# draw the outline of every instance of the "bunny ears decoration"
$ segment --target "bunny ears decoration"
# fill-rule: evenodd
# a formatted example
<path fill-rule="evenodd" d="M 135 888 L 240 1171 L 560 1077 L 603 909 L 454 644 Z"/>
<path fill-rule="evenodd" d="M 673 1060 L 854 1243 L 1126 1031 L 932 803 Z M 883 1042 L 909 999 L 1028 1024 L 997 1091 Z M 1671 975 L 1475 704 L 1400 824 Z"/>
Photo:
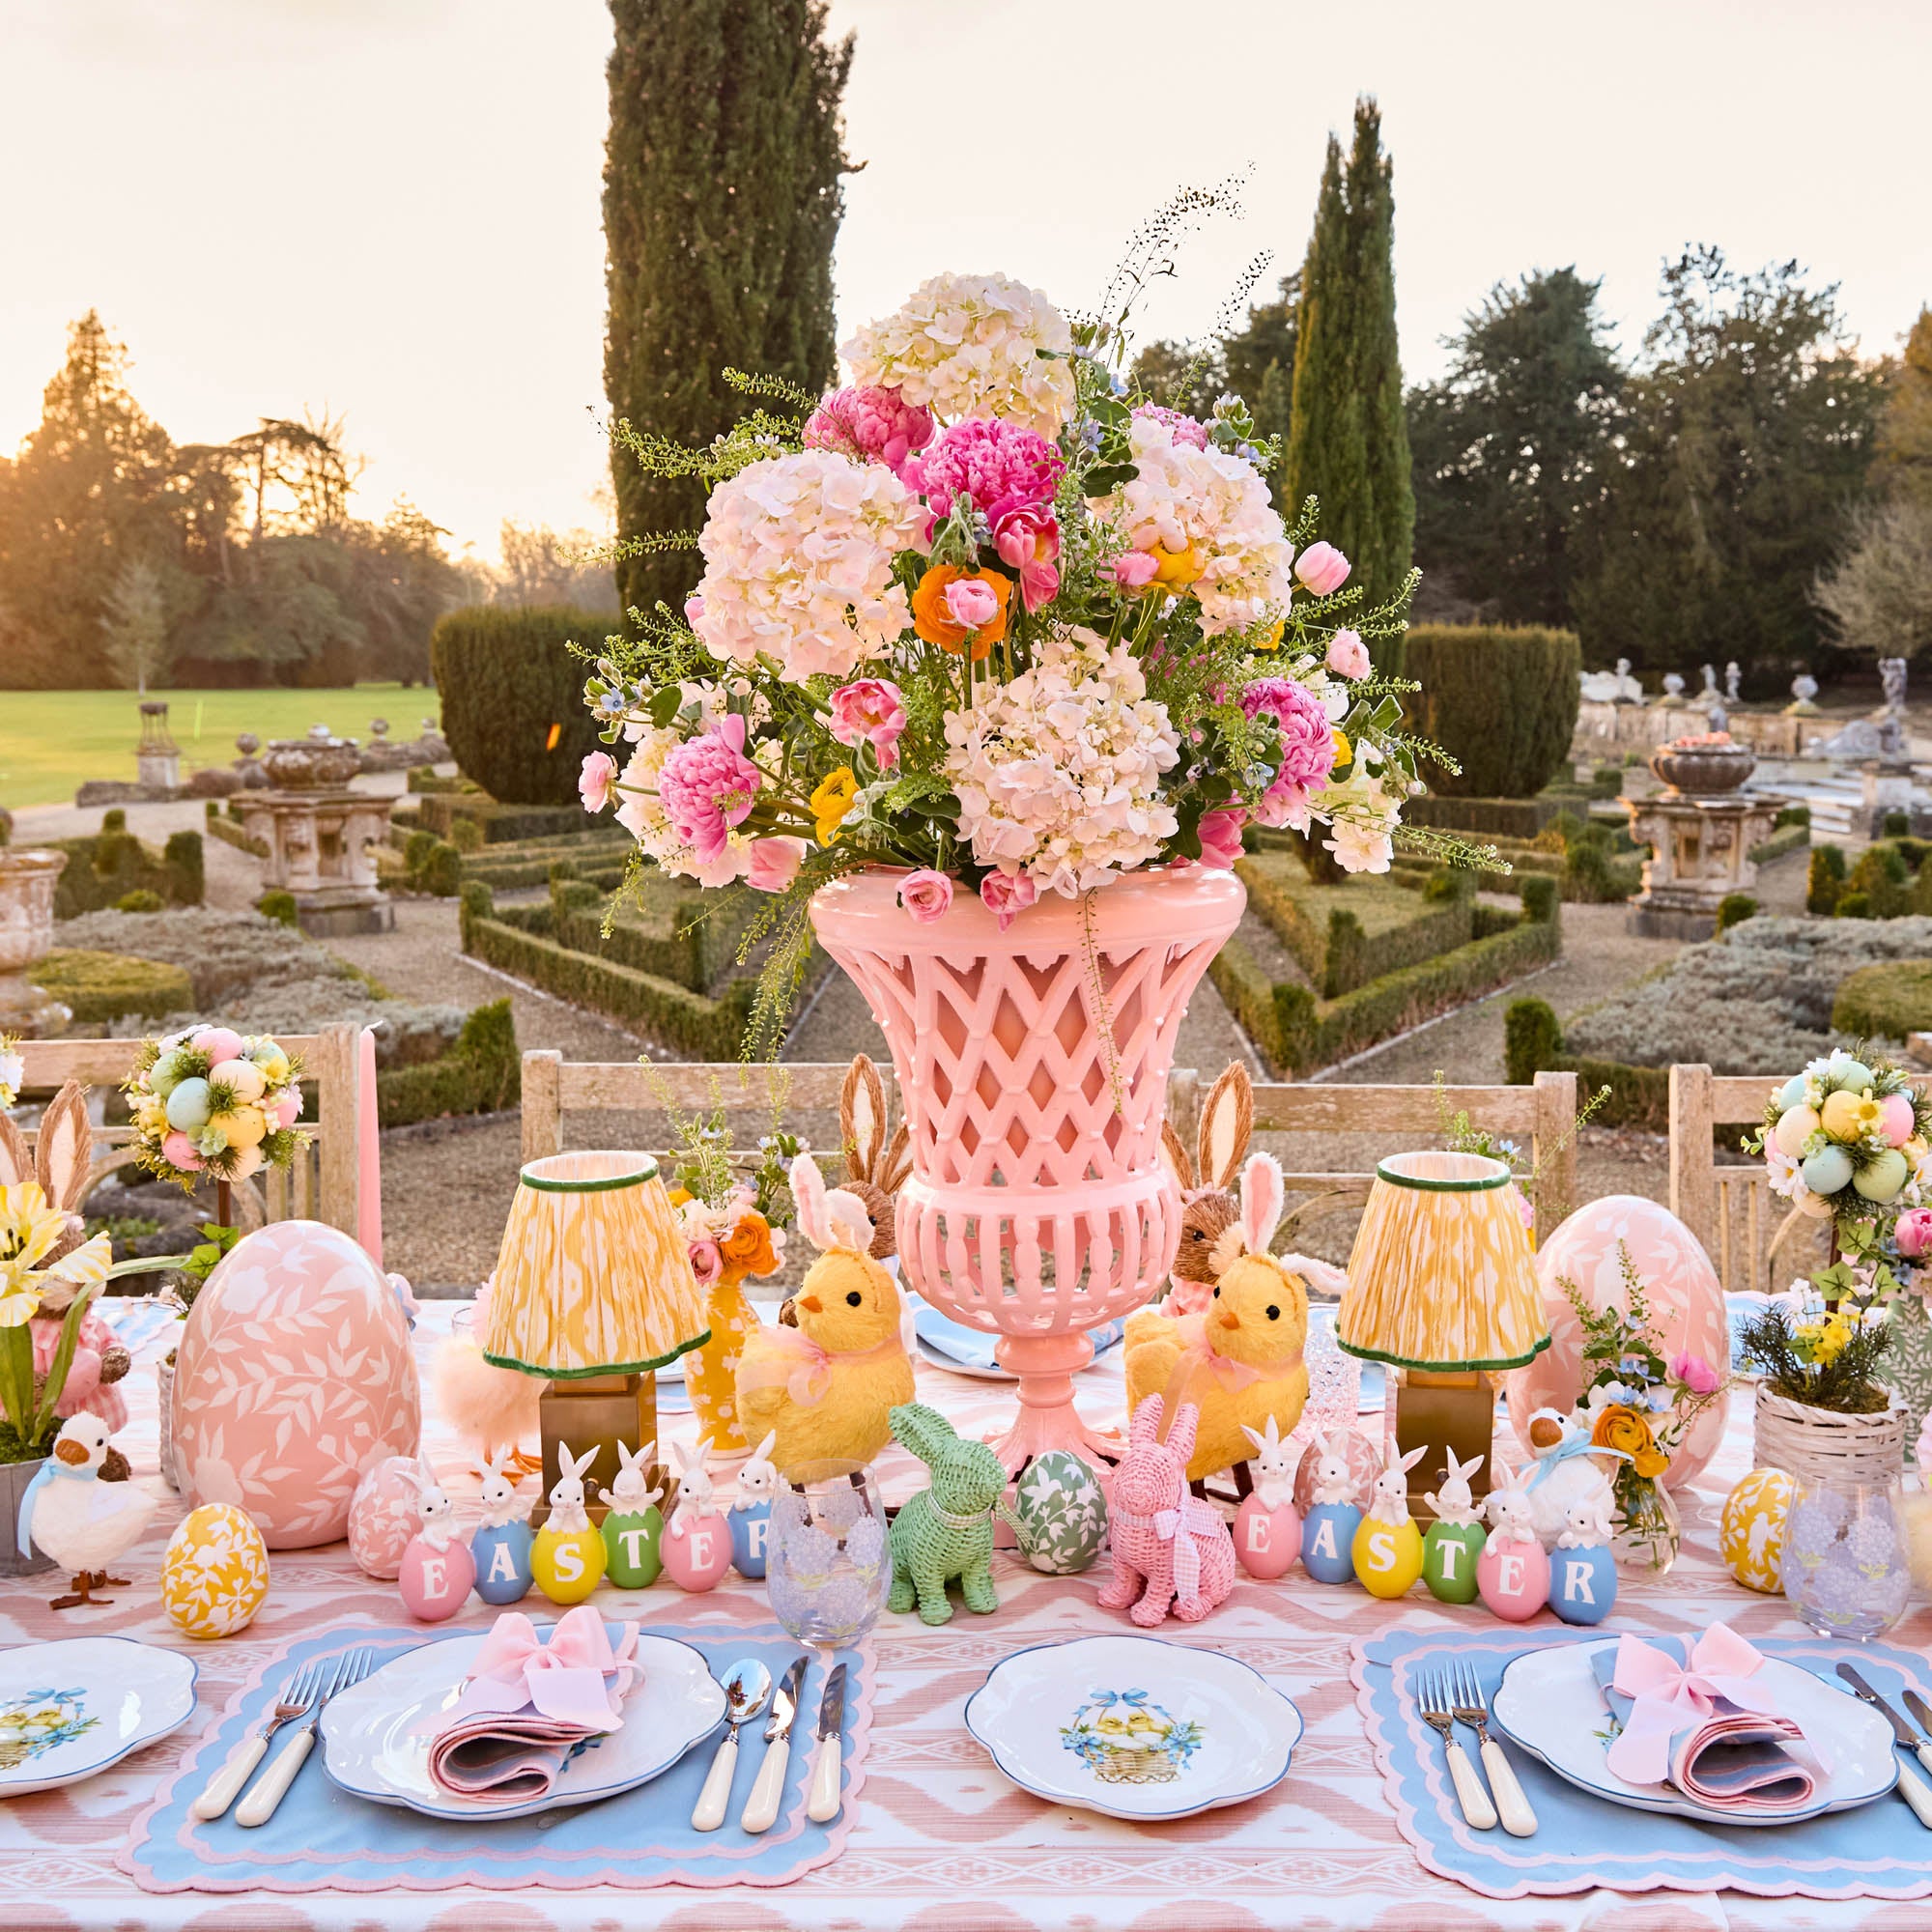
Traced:
<path fill-rule="evenodd" d="M 827 1189 L 818 1166 L 810 1154 L 801 1154 L 793 1160 L 788 1176 L 801 1230 L 819 1251 L 844 1250 L 864 1255 L 869 1251 L 873 1236 L 873 1224 L 863 1202 L 847 1188 Z"/>
<path fill-rule="evenodd" d="M 1219 1236 L 1209 1262 L 1217 1277 L 1244 1254 L 1269 1258 L 1271 1245 L 1281 1220 L 1285 1198 L 1284 1177 L 1278 1161 L 1270 1153 L 1259 1152 L 1251 1155 L 1243 1175 L 1239 1215 Z"/>

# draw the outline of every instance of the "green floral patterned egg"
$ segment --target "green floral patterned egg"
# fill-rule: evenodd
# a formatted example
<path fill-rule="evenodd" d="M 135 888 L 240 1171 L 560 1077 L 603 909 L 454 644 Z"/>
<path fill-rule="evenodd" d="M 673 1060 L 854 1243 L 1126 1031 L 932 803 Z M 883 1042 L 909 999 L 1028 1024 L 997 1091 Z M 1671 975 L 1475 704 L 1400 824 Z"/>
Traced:
<path fill-rule="evenodd" d="M 1097 1556 L 1105 1534 L 1107 1519 L 1105 1498 L 1092 1468 L 1069 1451 L 1052 1450 L 1031 1462 L 1017 1484 L 1012 1511 L 1016 1537 L 1022 1552 L 1037 1570 L 1055 1575 L 1071 1575 L 1086 1571 Z"/>

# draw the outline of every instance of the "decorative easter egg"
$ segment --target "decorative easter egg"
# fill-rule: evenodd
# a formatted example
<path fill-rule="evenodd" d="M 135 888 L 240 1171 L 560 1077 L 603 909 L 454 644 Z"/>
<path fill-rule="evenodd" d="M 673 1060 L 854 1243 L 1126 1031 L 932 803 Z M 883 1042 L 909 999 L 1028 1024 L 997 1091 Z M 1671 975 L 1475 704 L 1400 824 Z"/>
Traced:
<path fill-rule="evenodd" d="M 726 1513 L 731 1542 L 731 1565 L 741 1576 L 753 1580 L 764 1579 L 767 1571 L 770 1528 L 770 1501 L 762 1498 L 741 1507 L 735 1506 Z"/>
<path fill-rule="evenodd" d="M 252 1061 L 242 1057 L 221 1062 L 211 1068 L 208 1078 L 211 1086 L 227 1086 L 240 1103 L 247 1103 L 259 1099 L 267 1088 L 262 1069 Z"/>
<path fill-rule="evenodd" d="M 458 1613 L 466 1604 L 475 1579 L 474 1563 L 469 1548 L 457 1537 L 439 1548 L 419 1534 L 405 1549 L 397 1580 L 403 1603 L 412 1615 L 425 1622 L 442 1622 Z"/>
<path fill-rule="evenodd" d="M 1474 1602 L 1478 1592 L 1477 1566 L 1488 1533 L 1480 1522 L 1458 1525 L 1438 1521 L 1432 1523 L 1423 1538 L 1423 1578 L 1431 1594 L 1439 1601 L 1457 1605 Z"/>
<path fill-rule="evenodd" d="M 1492 1535 L 1477 1562 L 1477 1584 L 1483 1603 L 1495 1615 L 1509 1622 L 1525 1622 L 1548 1604 L 1551 1559 L 1535 1542 L 1502 1541 Z"/>
<path fill-rule="evenodd" d="M 1086 1572 L 1095 1560 L 1105 1537 L 1107 1522 L 1106 1499 L 1092 1466 L 1067 1450 L 1050 1450 L 1032 1460 L 1016 1484 L 1012 1512 L 1017 1520 L 1016 1539 L 1032 1567 L 1046 1574 L 1070 1575 Z"/>
<path fill-rule="evenodd" d="M 343 1537 L 361 1472 L 386 1457 L 415 1455 L 420 1434 L 419 1387 L 407 1321 L 386 1277 L 349 1235 L 322 1223 L 298 1220 L 272 1223 L 248 1235 L 217 1264 L 195 1300 L 179 1346 L 172 1412 L 176 1463 L 186 1503 L 231 1502 L 253 1516 L 270 1549 L 313 1547 Z"/>
<path fill-rule="evenodd" d="M 267 1595 L 270 1579 L 268 1551 L 259 1529 L 242 1510 L 227 1504 L 205 1504 L 194 1509 L 176 1526 L 165 1548 L 160 1570 L 160 1591 L 163 1607 L 174 1624 L 190 1637 L 206 1640 L 227 1636 L 248 1626 Z"/>
<path fill-rule="evenodd" d="M 364 1574 L 382 1580 L 394 1580 L 399 1574 L 404 1551 L 421 1525 L 417 1508 L 419 1464 L 412 1457 L 386 1456 L 364 1470 L 352 1497 L 346 1532 L 352 1556 Z"/>
<path fill-rule="evenodd" d="M 553 1602 L 566 1606 L 588 1597 L 606 1572 L 607 1548 L 596 1527 L 559 1534 L 547 1524 L 537 1532 L 531 1554 L 531 1566 L 537 1587 Z"/>
<path fill-rule="evenodd" d="M 526 1520 L 517 1520 L 505 1524 L 480 1526 L 471 1537 L 470 1551 L 475 1574 L 474 1590 L 485 1604 L 503 1606 L 521 1601 L 533 1586 L 532 1551 L 535 1538 Z"/>
<path fill-rule="evenodd" d="M 1303 1566 L 1314 1580 L 1337 1585 L 1353 1579 L 1352 1545 L 1363 1519 L 1361 1510 L 1353 1503 L 1313 1504 L 1302 1518 L 1301 1555 Z"/>
<path fill-rule="evenodd" d="M 290 1065 L 286 1053 L 273 1038 L 264 1037 L 249 1047 L 247 1056 L 259 1068 L 268 1086 L 273 1088 L 285 1085 L 290 1072 Z"/>
<path fill-rule="evenodd" d="M 1831 1055 L 1825 1073 L 1827 1087 L 1861 1094 L 1872 1086 L 1875 1077 L 1870 1068 L 1852 1055 L 1840 1051 Z"/>
<path fill-rule="evenodd" d="M 1347 1455 L 1350 1474 L 1355 1485 L 1353 1499 L 1357 1507 L 1366 1510 L 1374 1494 L 1375 1480 L 1383 1468 L 1383 1458 L 1379 1448 L 1360 1432 L 1352 1429 L 1346 1433 Z M 1314 1500 L 1314 1492 L 1321 1456 L 1321 1447 L 1318 1441 L 1310 1444 L 1297 1466 L 1293 1489 L 1293 1501 L 1305 1520 Z"/>
<path fill-rule="evenodd" d="M 1780 1108 L 1787 1111 L 1804 1103 L 1807 1085 L 1806 1076 L 1802 1073 L 1793 1076 L 1785 1085 L 1778 1095 Z"/>
<path fill-rule="evenodd" d="M 1506 1377 L 1509 1414 L 1519 1441 L 1527 1444 L 1530 1416 L 1548 1406 L 1568 1416 L 1581 1395 L 1583 1336 L 1577 1313 L 1560 1284 L 1572 1281 L 1593 1312 L 1624 1301 L 1617 1244 L 1624 1243 L 1645 1287 L 1654 1331 L 1665 1360 L 1683 1351 L 1698 1356 L 1722 1373 L 1729 1363 L 1730 1344 L 1722 1290 L 1709 1259 L 1691 1232 L 1663 1207 L 1641 1197 L 1613 1194 L 1576 1210 L 1540 1246 L 1535 1262 L 1552 1342 L 1533 1362 Z M 1725 1404 L 1708 1404 L 1688 1428 L 1662 1480 L 1673 1489 L 1692 1481 L 1717 1452 L 1724 1431 Z"/>
<path fill-rule="evenodd" d="M 1422 1536 L 1414 1521 L 1406 1517 L 1396 1525 L 1373 1516 L 1363 1518 L 1351 1541 L 1351 1559 L 1355 1577 L 1374 1597 L 1391 1599 L 1405 1595 L 1421 1576 L 1424 1558 Z"/>
<path fill-rule="evenodd" d="M 1801 1156 L 1804 1144 L 1820 1128 L 1820 1117 L 1812 1108 L 1801 1104 L 1788 1108 L 1781 1117 L 1775 1131 L 1774 1138 L 1778 1149 L 1790 1158 L 1796 1159 Z"/>
<path fill-rule="evenodd" d="M 195 1077 L 180 1081 L 169 1094 L 165 1104 L 169 1126 L 191 1133 L 197 1132 L 207 1124 L 211 1111 L 211 1099 L 209 1084 L 205 1078 Z"/>
<path fill-rule="evenodd" d="M 221 1132 L 229 1146 L 238 1149 L 257 1148 L 268 1133 L 268 1122 L 261 1108 L 251 1104 L 244 1104 L 210 1118 L 210 1126 Z"/>
<path fill-rule="evenodd" d="M 663 1568 L 661 1543 L 664 1524 L 662 1514 L 655 1504 L 647 1504 L 641 1512 L 620 1514 L 613 1510 L 608 1513 L 600 1528 L 607 1554 L 606 1573 L 611 1582 L 625 1589 L 646 1588 L 657 1579 Z M 759 1541 L 760 1564 L 755 1574 L 762 1576 L 762 1536 Z M 762 1505 L 768 1518 L 769 1505 Z"/>
<path fill-rule="evenodd" d="M 1734 1578 L 1747 1587 L 1768 1594 L 1780 1594 L 1783 1528 L 1793 1492 L 1793 1479 L 1784 1469 L 1762 1466 L 1744 1477 L 1725 1499 L 1720 1521 L 1720 1554 Z"/>
<path fill-rule="evenodd" d="M 681 1513 L 668 1527 L 661 1544 L 665 1571 L 679 1588 L 694 1592 L 707 1591 L 716 1585 L 730 1565 L 733 1542 L 727 1520 L 721 1515 L 689 1516 Z"/>
<path fill-rule="evenodd" d="M 1829 1145 L 1804 1159 L 1801 1170 L 1805 1186 L 1814 1194 L 1822 1197 L 1833 1195 L 1842 1189 L 1852 1179 L 1853 1167 L 1851 1158 L 1842 1146 Z"/>
<path fill-rule="evenodd" d="M 1614 1604 L 1617 1587 L 1615 1560 L 1608 1547 L 1599 1546 L 1554 1549 L 1548 1555 L 1549 1577 L 1547 1603 L 1562 1621 L 1577 1625 L 1595 1625 L 1603 1620 Z"/>
<path fill-rule="evenodd" d="M 1233 1531 L 1236 1558 L 1245 1574 L 1262 1580 L 1274 1580 L 1286 1574 L 1300 1554 L 1301 1518 L 1291 1501 L 1270 1509 L 1264 1505 L 1258 1493 L 1251 1493 L 1239 1503 Z"/>
<path fill-rule="evenodd" d="M 171 1051 L 160 1055 L 149 1070 L 148 1084 L 151 1091 L 163 1099 L 168 1098 L 183 1076 L 179 1055 Z"/>
<path fill-rule="evenodd" d="M 1915 1111 L 1910 1094 L 1895 1094 L 1887 1096 L 1879 1102 L 1883 1131 L 1889 1146 L 1902 1148 L 1914 1137 L 1916 1126 Z"/>
<path fill-rule="evenodd" d="M 1833 1141 L 1848 1143 L 1858 1140 L 1863 1129 L 1866 1109 L 1863 1095 L 1847 1091 L 1838 1091 L 1828 1095 L 1821 1110 L 1820 1117 L 1825 1133 Z"/>
<path fill-rule="evenodd" d="M 244 1047 L 241 1036 L 229 1027 L 199 1028 L 191 1037 L 188 1042 L 193 1052 L 207 1054 L 213 1064 L 218 1064 L 241 1056 Z"/>
<path fill-rule="evenodd" d="M 1893 1199 L 1905 1184 L 1908 1175 L 1906 1159 L 1896 1149 L 1888 1147 L 1853 1175 L 1853 1187 L 1862 1198 L 1881 1205 Z"/>

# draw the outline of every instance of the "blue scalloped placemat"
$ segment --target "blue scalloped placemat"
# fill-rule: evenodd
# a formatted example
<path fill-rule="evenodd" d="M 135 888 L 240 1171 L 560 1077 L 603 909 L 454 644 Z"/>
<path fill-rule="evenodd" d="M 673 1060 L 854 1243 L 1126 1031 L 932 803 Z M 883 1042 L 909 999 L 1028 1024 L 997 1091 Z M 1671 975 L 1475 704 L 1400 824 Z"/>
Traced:
<path fill-rule="evenodd" d="M 862 1781 L 872 1689 L 869 1656 L 856 1647 L 835 1654 L 848 1668 L 843 1751 L 844 1805 L 829 1826 L 807 1821 L 805 1807 L 819 1698 L 829 1665 L 814 1652 L 805 1677 L 780 1819 L 764 1835 L 746 1835 L 736 1825 L 763 1749 L 759 1727 L 748 1727 L 741 1747 L 728 1823 L 715 1833 L 696 1833 L 689 1821 L 711 1759 L 714 1738 L 703 1740 L 656 1780 L 607 1800 L 493 1824 L 448 1822 L 352 1796 L 327 1778 L 319 1746 L 269 1824 L 246 1831 L 228 1817 L 212 1823 L 189 1818 L 187 1806 L 238 1741 L 265 1717 L 276 1691 L 302 1662 L 366 1644 L 378 1650 L 378 1663 L 439 1638 L 423 1630 L 347 1626 L 297 1641 L 255 1674 L 141 1817 L 117 1862 L 147 1891 L 278 1891 L 618 1887 L 784 1885 L 835 1859 L 842 1848 Z M 776 1679 L 802 1648 L 773 1625 L 729 1629 L 642 1622 L 647 1634 L 684 1641 L 702 1653 L 717 1676 L 742 1656 L 760 1657 Z M 473 1627 L 440 1635 L 476 1634 Z"/>
<path fill-rule="evenodd" d="M 1492 1897 L 1571 1893 L 1604 1887 L 1631 1892 L 1659 1889 L 1817 1897 L 1909 1899 L 1932 1894 L 1932 1836 L 1895 1794 L 1858 1808 L 1778 1827 L 1716 1827 L 1592 1798 L 1520 1749 L 1505 1746 L 1539 1822 L 1538 1833 L 1524 1839 L 1467 1828 L 1455 1804 L 1439 1736 L 1422 1723 L 1411 1689 L 1415 1673 L 1458 1662 L 1472 1665 L 1487 1694 L 1493 1694 L 1505 1665 L 1519 1654 L 1555 1642 L 1601 1641 L 1605 1631 L 1481 1631 L 1454 1633 L 1400 1627 L 1354 1643 L 1351 1674 L 1398 1825 L 1426 1868 Z M 1752 1635 L 1759 1649 L 1831 1679 L 1837 1661 L 1852 1659 L 1888 1698 L 1909 1685 L 1932 1697 L 1932 1663 L 1914 1653 L 1888 1646 Z M 1474 1757 L 1474 1734 L 1459 1726 L 1460 1739 Z"/>

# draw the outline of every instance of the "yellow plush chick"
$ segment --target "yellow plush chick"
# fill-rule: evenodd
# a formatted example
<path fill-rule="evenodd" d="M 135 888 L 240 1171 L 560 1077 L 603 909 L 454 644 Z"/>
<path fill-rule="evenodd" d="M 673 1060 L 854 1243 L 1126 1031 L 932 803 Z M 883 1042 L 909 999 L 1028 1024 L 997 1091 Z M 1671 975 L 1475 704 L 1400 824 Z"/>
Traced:
<path fill-rule="evenodd" d="M 862 1202 L 845 1189 L 827 1190 L 810 1155 L 800 1155 L 791 1167 L 790 1178 L 800 1230 L 821 1250 L 793 1300 L 797 1327 L 759 1328 L 746 1343 L 735 1376 L 737 1408 L 749 1435 L 771 1432 L 777 1439 L 769 1458 L 781 1473 L 822 1460 L 868 1462 L 891 1440 L 889 1410 L 914 1399 L 914 1375 L 900 1336 L 900 1302 L 896 1285 L 868 1251 L 873 1229 Z"/>
<path fill-rule="evenodd" d="M 1270 1416 L 1285 1436 L 1298 1421 L 1308 1393 L 1308 1376 L 1303 1357 L 1307 1329 L 1307 1293 L 1302 1278 L 1267 1251 L 1281 1215 L 1284 1190 L 1280 1165 L 1265 1153 L 1253 1155 L 1244 1173 L 1240 1217 L 1216 1244 L 1217 1279 L 1206 1315 L 1128 1323 L 1125 1367 L 1128 1412 L 1150 1393 L 1164 1393 L 1170 1415 L 1184 1402 L 1196 1404 L 1200 1416 L 1195 1450 L 1186 1471 L 1191 1481 L 1232 1466 L 1253 1454 L 1242 1426 L 1264 1433 Z"/>

